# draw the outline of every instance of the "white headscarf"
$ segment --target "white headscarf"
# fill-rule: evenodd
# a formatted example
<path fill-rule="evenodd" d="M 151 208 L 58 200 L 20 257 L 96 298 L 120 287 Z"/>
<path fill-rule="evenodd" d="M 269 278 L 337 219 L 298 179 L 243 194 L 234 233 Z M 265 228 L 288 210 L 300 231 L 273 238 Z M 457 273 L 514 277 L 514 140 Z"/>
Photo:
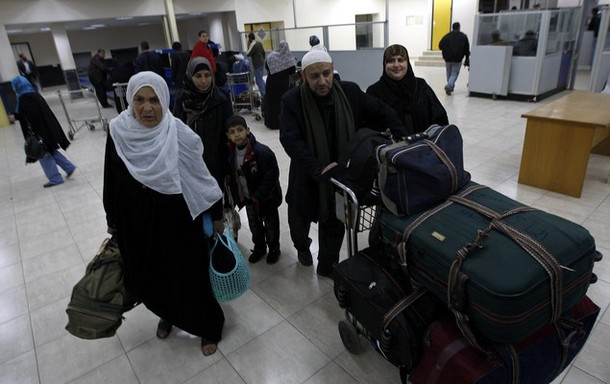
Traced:
<path fill-rule="evenodd" d="M 131 77 L 126 90 L 126 96 L 131 105 L 110 122 L 110 134 L 115 144 L 116 151 L 125 164 L 129 172 L 137 181 L 162 194 L 183 194 L 193 219 L 209 208 L 222 197 L 222 193 L 215 180 L 210 174 L 203 160 L 203 145 L 198 135 L 190 128 L 172 115 L 169 109 L 169 91 L 165 80 L 153 72 L 145 71 Z M 137 91 L 146 86 L 151 87 L 161 102 L 163 114 L 161 122 L 153 128 L 145 127 L 137 121 L 131 104 Z"/>

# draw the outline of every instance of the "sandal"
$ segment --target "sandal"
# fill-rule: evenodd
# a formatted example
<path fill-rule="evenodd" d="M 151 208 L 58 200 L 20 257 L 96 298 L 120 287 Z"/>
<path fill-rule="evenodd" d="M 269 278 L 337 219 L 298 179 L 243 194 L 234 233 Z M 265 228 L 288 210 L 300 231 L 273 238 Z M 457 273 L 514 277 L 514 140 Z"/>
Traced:
<path fill-rule="evenodd" d="M 158 325 L 156 334 L 157 338 L 162 339 L 166 339 L 169 335 L 173 326 L 172 324 L 165 320 L 164 319 L 160 319 Z"/>
<path fill-rule="evenodd" d="M 204 356 L 209 356 L 213 354 L 217 351 L 217 344 L 206 339 L 202 338 L 201 342 L 201 346 L 202 352 Z"/>

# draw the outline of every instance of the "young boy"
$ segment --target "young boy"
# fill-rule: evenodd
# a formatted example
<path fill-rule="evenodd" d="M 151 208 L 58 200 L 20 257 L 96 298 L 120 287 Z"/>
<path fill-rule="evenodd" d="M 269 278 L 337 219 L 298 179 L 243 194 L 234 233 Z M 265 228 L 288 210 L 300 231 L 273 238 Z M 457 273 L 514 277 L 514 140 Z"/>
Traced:
<path fill-rule="evenodd" d="M 256 263 L 267 254 L 266 263 L 271 264 L 276 263 L 280 256 L 279 241 L 280 236 L 278 208 L 282 201 L 282 193 L 279 181 L 279 167 L 274 153 L 269 147 L 257 141 L 247 125 L 245 119 L 238 115 L 233 115 L 225 122 L 226 132 L 229 139 L 229 172 L 228 181 L 229 189 L 226 193 L 231 193 L 233 200 L 240 208 L 245 205 L 254 246 L 248 262 Z"/>

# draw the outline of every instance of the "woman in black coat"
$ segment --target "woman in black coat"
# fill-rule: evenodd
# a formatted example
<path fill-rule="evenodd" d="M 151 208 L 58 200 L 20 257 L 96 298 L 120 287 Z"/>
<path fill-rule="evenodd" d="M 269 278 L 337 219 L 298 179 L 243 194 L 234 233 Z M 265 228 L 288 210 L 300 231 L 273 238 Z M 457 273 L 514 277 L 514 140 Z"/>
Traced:
<path fill-rule="evenodd" d="M 227 171 L 226 161 L 227 153 L 225 123 L 228 118 L 233 115 L 233 109 L 230 98 L 222 89 L 216 86 L 210 62 L 206 58 L 197 57 L 190 60 L 187 66 L 187 72 L 184 78 L 184 84 L 182 96 L 175 102 L 173 114 L 180 119 L 198 134 L 202 141 L 205 149 L 203 156 L 206 165 L 222 189 Z"/>
<path fill-rule="evenodd" d="M 67 177 L 71 176 L 77 167 L 65 157 L 58 149 L 66 150 L 70 143 L 56 117 L 43 97 L 37 93 L 31 83 L 24 76 L 16 76 L 11 82 L 13 89 L 17 96 L 17 104 L 15 110 L 15 118 L 19 120 L 24 137 L 26 137 L 30 128 L 36 134 L 41 137 L 48 152 L 39 161 L 42 168 L 49 181 L 42 186 L 45 188 L 51 187 L 65 182 L 58 170 L 58 166 L 66 172 Z M 26 157 L 26 163 L 33 163 L 38 160 Z"/>
<path fill-rule="evenodd" d="M 285 92 L 289 90 L 290 86 L 290 78 L 296 71 L 296 60 L 292 54 L 286 41 L 281 41 L 277 51 L 273 51 L 267 56 L 266 65 L 268 73 L 266 84 L 266 91 L 264 105 L 264 109 L 265 125 L 271 129 L 279 129 L 280 101 Z"/>
<path fill-rule="evenodd" d="M 410 134 L 421 132 L 433 124 L 445 125 L 449 123 L 446 111 L 431 88 L 424 79 L 416 78 L 409 62 L 408 52 L 404 46 L 396 44 L 385 49 L 383 57 L 383 73 L 380 79 L 367 89 L 367 93 L 379 98 L 395 110 Z"/>

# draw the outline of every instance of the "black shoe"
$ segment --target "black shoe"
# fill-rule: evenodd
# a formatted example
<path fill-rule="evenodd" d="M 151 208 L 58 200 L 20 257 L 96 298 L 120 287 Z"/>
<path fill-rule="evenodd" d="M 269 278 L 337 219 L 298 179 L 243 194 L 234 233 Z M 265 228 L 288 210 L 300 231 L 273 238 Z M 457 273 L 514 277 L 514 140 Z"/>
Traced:
<path fill-rule="evenodd" d="M 43 185 L 44 188 L 48 188 L 58 185 L 62 184 L 64 182 L 58 183 L 54 183 L 48 182 Z"/>
<path fill-rule="evenodd" d="M 451 95 L 452 91 L 446 86 L 445 85 L 444 89 L 447 95 Z"/>
<path fill-rule="evenodd" d="M 302 265 L 307 266 L 311 266 L 313 263 L 311 251 L 307 250 L 305 251 L 298 251 L 298 260 Z"/>
<path fill-rule="evenodd" d="M 167 321 L 163 319 L 160 319 L 158 325 L 156 335 L 159 339 L 166 339 L 169 335 L 172 329 L 173 325 Z"/>
<path fill-rule="evenodd" d="M 67 178 L 70 178 L 74 173 L 76 169 L 76 166 L 71 172 L 67 173 Z"/>
<path fill-rule="evenodd" d="M 323 277 L 329 278 L 333 278 L 333 272 L 332 268 L 330 269 L 325 269 L 321 268 L 318 266 L 316 270 L 316 274 Z"/>
<path fill-rule="evenodd" d="M 251 263 L 255 263 L 259 261 L 265 256 L 266 252 L 262 252 L 254 250 L 249 257 L 248 260 Z"/>
<path fill-rule="evenodd" d="M 279 249 L 269 250 L 266 260 L 267 264 L 273 264 L 277 262 L 281 253 L 281 252 Z"/>

